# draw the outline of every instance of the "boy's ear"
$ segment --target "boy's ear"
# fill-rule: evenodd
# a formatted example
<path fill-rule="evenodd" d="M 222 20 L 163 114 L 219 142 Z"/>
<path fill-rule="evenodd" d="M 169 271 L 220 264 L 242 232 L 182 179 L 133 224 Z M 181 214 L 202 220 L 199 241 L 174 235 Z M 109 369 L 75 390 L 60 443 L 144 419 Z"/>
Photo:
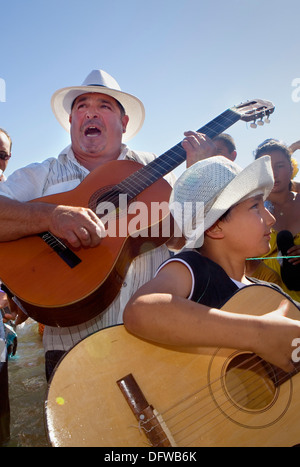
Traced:
<path fill-rule="evenodd" d="M 218 220 L 215 224 L 205 231 L 205 234 L 212 239 L 220 239 L 224 238 L 224 232 L 223 232 L 221 223 Z"/>

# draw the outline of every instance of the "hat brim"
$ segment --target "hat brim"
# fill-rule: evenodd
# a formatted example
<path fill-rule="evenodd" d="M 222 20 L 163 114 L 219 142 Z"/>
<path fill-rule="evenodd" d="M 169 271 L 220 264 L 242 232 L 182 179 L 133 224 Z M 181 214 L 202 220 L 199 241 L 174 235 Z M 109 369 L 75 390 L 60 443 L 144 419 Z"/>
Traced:
<path fill-rule="evenodd" d="M 145 117 L 145 111 L 144 106 L 140 100 L 131 94 L 101 86 L 82 86 L 62 88 L 54 93 L 51 100 L 51 106 L 55 116 L 58 121 L 67 132 L 70 132 L 70 126 L 69 119 L 72 104 L 77 97 L 86 93 L 99 93 L 108 95 L 120 102 L 129 118 L 129 120 L 126 131 L 123 136 L 123 142 L 127 141 L 133 138 L 140 130 L 143 124 Z"/>

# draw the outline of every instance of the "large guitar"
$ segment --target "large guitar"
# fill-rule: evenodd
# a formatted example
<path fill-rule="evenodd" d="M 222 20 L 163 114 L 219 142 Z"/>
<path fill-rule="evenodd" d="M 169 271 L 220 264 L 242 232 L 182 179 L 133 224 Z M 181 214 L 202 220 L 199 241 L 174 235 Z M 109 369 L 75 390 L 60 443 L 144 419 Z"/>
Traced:
<path fill-rule="evenodd" d="M 192 349 L 163 347 L 135 337 L 127 332 L 123 326 L 115 326 L 98 332 L 77 344 L 61 361 L 57 366 L 48 390 L 46 406 L 46 423 L 50 445 L 57 447 L 80 446 L 128 447 L 253 446 L 293 446 L 300 443 L 300 366 L 295 362 L 295 371 L 289 374 L 260 359 L 256 355 L 231 349 L 201 348 Z M 259 315 L 275 310 L 283 298 L 282 294 L 267 286 L 253 285 L 240 290 L 222 307 L 227 311 Z M 299 312 L 292 301 L 288 317 L 299 320 Z"/>
<path fill-rule="evenodd" d="M 109 219 L 116 221 L 114 231 L 109 233 L 97 248 L 83 248 L 74 250 L 50 232 L 0 244 L 1 280 L 11 292 L 19 299 L 29 316 L 44 324 L 55 326 L 71 326 L 85 322 L 95 317 L 107 308 L 118 294 L 132 260 L 139 255 L 167 242 L 172 235 L 172 231 L 168 204 L 171 187 L 162 177 L 184 162 L 186 155 L 180 142 L 160 157 L 145 166 L 133 161 L 113 161 L 92 171 L 81 184 L 74 190 L 33 200 L 33 202 L 42 201 L 47 203 L 86 207 L 91 208 L 99 217 L 106 216 L 107 226 L 111 226 Z M 242 104 L 227 110 L 198 131 L 213 137 L 222 132 L 239 120 L 250 121 L 269 116 L 274 110 L 273 103 L 266 101 L 257 100 Z M 141 205 L 147 208 L 138 215 L 134 208 Z M 161 209 L 156 209 L 161 202 Z"/>

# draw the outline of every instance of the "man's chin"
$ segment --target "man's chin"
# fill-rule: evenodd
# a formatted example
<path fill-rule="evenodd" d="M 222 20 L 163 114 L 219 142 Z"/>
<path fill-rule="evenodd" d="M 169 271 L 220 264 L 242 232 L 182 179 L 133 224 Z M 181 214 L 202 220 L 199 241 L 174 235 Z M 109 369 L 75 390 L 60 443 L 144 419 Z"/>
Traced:
<path fill-rule="evenodd" d="M 95 143 L 83 144 L 81 145 L 81 149 L 85 155 L 86 156 L 94 156 L 99 154 L 100 155 L 102 151 L 103 151 L 105 147 L 104 145 L 96 144 L 96 141 Z"/>

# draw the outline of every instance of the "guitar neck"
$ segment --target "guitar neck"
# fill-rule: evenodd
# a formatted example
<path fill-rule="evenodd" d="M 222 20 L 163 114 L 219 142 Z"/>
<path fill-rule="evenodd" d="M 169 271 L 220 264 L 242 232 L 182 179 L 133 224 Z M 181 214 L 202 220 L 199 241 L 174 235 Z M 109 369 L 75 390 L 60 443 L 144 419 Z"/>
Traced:
<path fill-rule="evenodd" d="M 150 163 L 128 177 L 119 184 L 120 189 L 128 194 L 129 198 L 133 198 L 139 194 L 142 191 L 173 170 L 186 160 L 186 153 L 180 142 L 176 145 Z M 218 135 L 238 121 L 240 119 L 240 115 L 232 110 L 228 109 L 217 117 L 201 128 L 197 132 L 205 134 L 210 138 L 213 138 Z"/>

